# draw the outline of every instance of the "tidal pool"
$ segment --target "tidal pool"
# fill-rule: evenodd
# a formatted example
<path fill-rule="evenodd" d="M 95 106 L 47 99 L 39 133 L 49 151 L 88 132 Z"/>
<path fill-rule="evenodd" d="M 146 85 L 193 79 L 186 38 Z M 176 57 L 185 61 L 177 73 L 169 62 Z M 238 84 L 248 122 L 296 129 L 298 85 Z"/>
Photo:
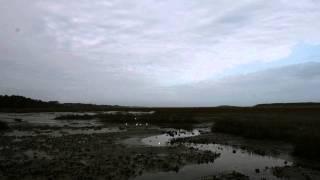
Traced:
<path fill-rule="evenodd" d="M 292 162 L 288 162 L 285 160 L 276 157 L 259 155 L 245 150 L 226 145 L 216 144 L 204 144 L 184 143 L 184 145 L 191 148 L 195 148 L 201 150 L 208 150 L 214 152 L 220 153 L 220 157 L 217 158 L 213 163 L 201 164 L 193 164 L 187 165 L 183 167 L 177 172 L 164 172 L 146 173 L 139 177 L 135 178 L 136 180 L 155 179 L 164 179 L 168 180 L 179 179 L 186 179 L 184 180 L 193 179 L 201 179 L 201 177 L 216 175 L 223 173 L 235 171 L 239 172 L 245 175 L 250 177 L 250 179 L 255 179 L 260 180 L 265 178 L 266 179 L 277 180 L 278 178 L 271 173 L 271 168 L 274 167 L 288 166 L 292 165 Z M 141 140 L 144 144 L 152 146 L 169 146 L 172 144 L 169 143 L 171 139 L 176 138 L 188 137 L 200 135 L 199 130 L 187 131 L 181 131 L 177 130 L 173 136 L 166 134 L 148 137 Z"/>

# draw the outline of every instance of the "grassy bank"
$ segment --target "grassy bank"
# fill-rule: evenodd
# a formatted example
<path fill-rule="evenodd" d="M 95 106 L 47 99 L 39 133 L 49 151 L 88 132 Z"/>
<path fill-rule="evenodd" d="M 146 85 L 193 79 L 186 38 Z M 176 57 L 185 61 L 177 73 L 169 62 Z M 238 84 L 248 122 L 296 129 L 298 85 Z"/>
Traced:
<path fill-rule="evenodd" d="M 271 112 L 265 113 L 261 112 L 257 113 L 232 113 L 224 114 L 215 120 L 215 124 L 213 125 L 212 130 L 218 132 L 228 133 L 241 136 L 248 138 L 278 140 L 290 142 L 294 145 L 294 155 L 303 157 L 316 159 L 320 160 L 319 151 L 320 153 L 320 112 L 315 111 L 305 112 L 301 111 L 299 112 Z"/>

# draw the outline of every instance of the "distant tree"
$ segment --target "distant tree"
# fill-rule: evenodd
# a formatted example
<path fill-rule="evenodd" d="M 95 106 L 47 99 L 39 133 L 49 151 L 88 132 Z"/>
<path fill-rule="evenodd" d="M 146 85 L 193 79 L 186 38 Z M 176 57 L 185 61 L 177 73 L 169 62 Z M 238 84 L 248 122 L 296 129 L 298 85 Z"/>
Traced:
<path fill-rule="evenodd" d="M 49 102 L 46 102 L 39 100 L 28 98 L 21 96 L 14 95 L 10 96 L 4 95 L 0 95 L 0 108 L 38 108 L 51 107 L 55 107 L 60 104 L 56 101 Z"/>

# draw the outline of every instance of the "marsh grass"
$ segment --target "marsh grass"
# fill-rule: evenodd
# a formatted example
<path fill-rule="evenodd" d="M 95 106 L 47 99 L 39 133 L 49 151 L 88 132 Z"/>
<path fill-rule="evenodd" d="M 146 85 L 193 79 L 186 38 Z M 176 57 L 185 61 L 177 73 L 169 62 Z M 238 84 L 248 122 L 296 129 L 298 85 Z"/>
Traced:
<path fill-rule="evenodd" d="M 319 156 L 320 148 L 320 112 L 278 112 L 274 113 L 270 112 L 266 113 L 261 112 L 259 113 L 235 113 L 225 114 L 215 120 L 215 124 L 211 127 L 213 131 L 233 134 L 248 138 L 259 139 L 267 139 L 285 141 L 292 143 L 294 147 L 293 155 L 309 158 L 314 158 L 320 160 L 320 154 Z"/>
<path fill-rule="evenodd" d="M 105 123 L 147 123 L 161 126 L 162 127 L 169 127 L 187 129 L 192 129 L 194 124 L 206 122 L 213 122 L 212 131 L 227 133 L 238 135 L 243 137 L 264 140 L 276 140 L 289 142 L 294 145 L 294 149 L 293 154 L 297 156 L 308 158 L 312 158 L 320 160 L 320 113 L 319 108 L 304 108 L 217 108 L 213 109 L 207 108 L 193 109 L 189 108 L 155 109 L 156 112 L 152 114 L 136 115 L 128 113 L 121 113 L 111 114 L 101 113 L 94 115 L 66 115 L 57 117 L 56 119 L 67 119 L 71 120 L 92 119 L 97 119 Z"/>

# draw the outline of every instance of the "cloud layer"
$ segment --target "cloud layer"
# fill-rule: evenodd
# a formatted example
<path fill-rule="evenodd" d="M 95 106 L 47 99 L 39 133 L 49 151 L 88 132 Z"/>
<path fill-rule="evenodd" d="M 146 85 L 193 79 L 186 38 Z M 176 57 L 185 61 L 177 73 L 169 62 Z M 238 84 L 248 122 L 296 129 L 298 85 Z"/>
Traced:
<path fill-rule="evenodd" d="M 218 105 L 254 105 L 259 103 L 292 102 L 320 102 L 320 94 L 317 92 L 320 87 L 320 63 L 310 62 L 311 63 L 306 63 L 287 66 L 279 68 L 275 68 L 253 73 L 227 77 L 219 80 L 200 83 L 187 86 L 179 87 L 180 94 L 178 95 L 180 106 L 186 104 L 190 106 L 194 105 L 201 106 L 209 106 L 213 104 Z"/>
<path fill-rule="evenodd" d="M 227 99 L 234 99 L 232 94 L 222 93 L 222 88 L 233 89 L 235 94 L 246 91 L 238 88 L 237 84 L 246 81 L 247 76 L 239 76 L 226 80 L 230 83 L 222 83 L 217 78 L 237 67 L 257 63 L 275 62 L 287 57 L 292 53 L 293 48 L 300 44 L 320 45 L 320 2 L 313 0 L 303 0 L 295 2 L 287 0 L 243 0 L 239 1 L 225 0 L 211 1 L 157 0 L 72 0 L 64 1 L 36 0 L 32 1 L 6 0 L 0 2 L 0 80 L 0 93 L 17 93 L 66 101 L 85 101 L 102 103 L 156 105 L 167 105 L 184 103 L 201 105 L 201 102 L 210 105 L 203 96 L 203 101 L 184 97 L 199 93 L 203 89 L 211 88 L 222 96 L 211 104 L 247 104 L 252 102 L 278 100 L 263 93 L 262 84 L 274 78 L 271 74 L 261 74 L 266 80 L 247 82 L 253 91 L 262 92 L 256 97 L 244 97 L 233 102 Z M 291 80 L 297 90 L 306 86 L 314 87 L 314 84 L 304 84 L 293 76 Z M 285 96 L 284 100 L 305 100 Z M 302 97 L 309 92 L 305 89 L 298 97 Z M 276 84 L 273 87 L 276 95 L 277 88 L 284 89 Z"/>

